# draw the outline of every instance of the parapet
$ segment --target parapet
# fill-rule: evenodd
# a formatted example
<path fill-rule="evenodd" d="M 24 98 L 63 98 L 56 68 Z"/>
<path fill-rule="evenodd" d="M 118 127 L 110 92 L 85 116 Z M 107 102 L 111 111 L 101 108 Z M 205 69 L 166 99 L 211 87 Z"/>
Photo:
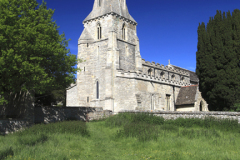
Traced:
<path fill-rule="evenodd" d="M 170 80 L 160 76 L 148 75 L 140 71 L 130 71 L 118 70 L 117 74 L 115 75 L 118 77 L 126 78 L 130 79 L 134 79 L 148 81 L 152 82 L 165 84 L 170 85 L 177 86 L 179 87 L 186 86 L 190 85 L 190 78 L 189 81 L 175 80 Z"/>
<path fill-rule="evenodd" d="M 143 66 L 147 66 L 147 67 L 161 70 L 170 72 L 182 75 L 189 76 L 190 76 L 190 71 L 185 70 L 187 69 L 181 69 L 180 67 L 174 68 L 176 67 L 172 65 L 170 66 L 165 66 L 162 64 L 157 63 L 153 62 L 145 61 L 145 59 L 142 59 L 142 64 Z"/>

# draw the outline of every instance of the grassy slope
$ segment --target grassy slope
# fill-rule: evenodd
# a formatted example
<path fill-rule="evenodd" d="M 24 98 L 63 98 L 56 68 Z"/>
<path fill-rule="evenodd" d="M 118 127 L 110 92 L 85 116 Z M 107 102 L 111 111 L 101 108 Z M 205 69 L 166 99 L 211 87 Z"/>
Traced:
<path fill-rule="evenodd" d="M 10 160 L 15 159 L 17 160 L 22 159 L 33 159 L 40 160 L 44 159 L 53 160 L 63 160 L 68 159 L 85 160 L 87 159 L 92 160 L 96 159 L 101 160 L 127 159 L 131 160 L 148 159 L 180 159 L 185 160 L 190 159 L 203 160 L 201 159 L 231 160 L 229 159 L 235 160 L 240 159 L 240 136 L 239 132 L 224 131 L 216 130 L 216 131 L 219 136 L 214 136 L 214 134 L 206 134 L 206 136 L 194 137 L 189 136 L 189 134 L 183 135 L 189 132 L 181 132 L 183 131 L 190 131 L 203 130 L 199 127 L 184 128 L 180 127 L 178 131 L 160 130 L 158 139 L 157 141 L 153 141 L 140 142 L 137 138 L 125 137 L 116 138 L 117 131 L 124 128 L 122 127 L 106 127 L 105 121 L 93 122 L 87 123 L 87 127 L 91 136 L 83 136 L 79 134 L 67 133 L 60 133 L 56 134 L 50 133 L 37 134 L 37 133 L 14 134 L 3 137 L 0 137 L 0 156 L 2 152 L 10 153 L 6 159 Z M 11 149 L 14 153 L 11 157 Z"/>

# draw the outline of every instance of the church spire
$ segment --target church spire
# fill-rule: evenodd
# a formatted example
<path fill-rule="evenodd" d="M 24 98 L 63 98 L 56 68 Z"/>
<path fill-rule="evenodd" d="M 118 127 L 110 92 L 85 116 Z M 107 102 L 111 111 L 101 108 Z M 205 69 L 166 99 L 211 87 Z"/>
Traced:
<path fill-rule="evenodd" d="M 126 0 L 95 0 L 94 5 L 92 11 L 87 17 L 84 21 L 84 22 L 98 17 L 109 13 L 113 13 L 117 14 L 134 22 L 137 23 L 132 17 L 129 13 L 126 3 Z"/>

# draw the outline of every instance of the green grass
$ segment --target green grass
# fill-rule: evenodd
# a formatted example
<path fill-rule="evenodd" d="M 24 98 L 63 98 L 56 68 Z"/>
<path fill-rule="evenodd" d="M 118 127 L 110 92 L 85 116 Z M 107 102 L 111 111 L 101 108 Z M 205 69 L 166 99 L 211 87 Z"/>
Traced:
<path fill-rule="evenodd" d="M 24 131 L 5 136 L 0 136 L 0 159 L 15 160 L 23 159 L 30 160 L 34 159 L 39 160 L 89 160 L 136 160 L 143 159 L 182 160 L 236 160 L 240 159 L 240 128 L 237 121 L 225 120 L 220 120 L 212 118 L 208 118 L 203 120 L 197 119 L 181 119 L 164 121 L 161 117 L 157 117 L 146 114 L 130 114 L 126 113 L 116 115 L 101 121 L 86 123 L 79 121 L 69 121 L 56 123 L 45 125 L 36 125 Z"/>

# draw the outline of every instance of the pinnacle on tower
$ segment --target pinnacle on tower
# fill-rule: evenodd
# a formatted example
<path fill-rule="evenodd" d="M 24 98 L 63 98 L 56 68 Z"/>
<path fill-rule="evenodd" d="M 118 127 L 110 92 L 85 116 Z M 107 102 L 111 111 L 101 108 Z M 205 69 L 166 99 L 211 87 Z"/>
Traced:
<path fill-rule="evenodd" d="M 94 5 L 92 11 L 83 22 L 93 19 L 106 14 L 110 13 L 114 13 L 126 18 L 136 23 L 137 23 L 132 17 L 129 13 L 126 3 L 126 0 L 95 0 Z"/>

